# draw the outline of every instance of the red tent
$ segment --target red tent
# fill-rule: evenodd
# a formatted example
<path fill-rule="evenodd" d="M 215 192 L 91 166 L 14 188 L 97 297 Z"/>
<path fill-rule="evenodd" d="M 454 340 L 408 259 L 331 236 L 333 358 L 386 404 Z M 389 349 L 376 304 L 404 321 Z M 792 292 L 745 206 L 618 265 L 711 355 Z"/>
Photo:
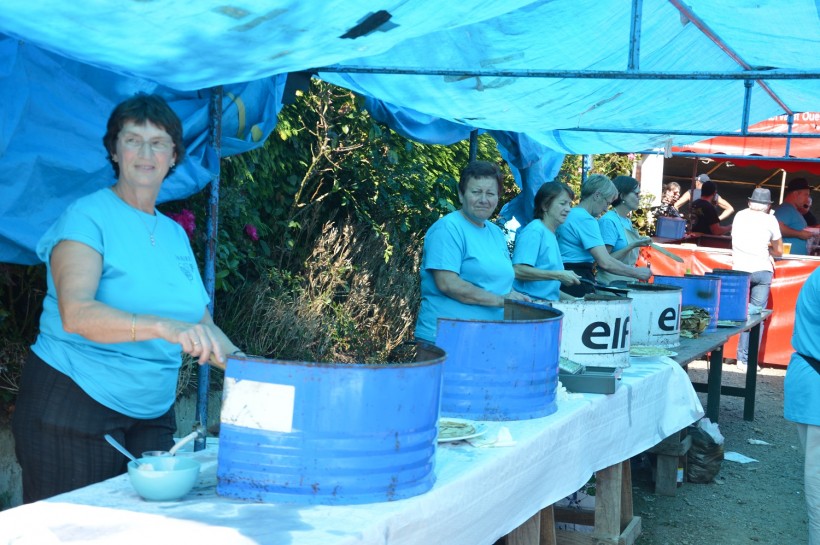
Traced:
<path fill-rule="evenodd" d="M 820 138 L 805 138 L 729 137 L 721 136 L 682 146 L 674 147 L 672 152 L 692 153 L 711 157 L 719 161 L 719 155 L 733 156 L 730 161 L 739 166 L 753 166 L 764 169 L 782 169 L 790 172 L 801 170 L 820 175 L 820 161 L 779 161 L 776 157 L 784 157 L 820 160 Z M 795 114 L 791 133 L 820 134 L 820 112 L 805 112 Z M 749 132 L 758 133 L 789 133 L 787 116 L 782 115 L 754 124 L 749 128 Z M 773 159 L 745 159 L 736 157 L 755 156 L 771 157 Z M 789 147 L 787 155 L 786 150 L 787 142 Z"/>

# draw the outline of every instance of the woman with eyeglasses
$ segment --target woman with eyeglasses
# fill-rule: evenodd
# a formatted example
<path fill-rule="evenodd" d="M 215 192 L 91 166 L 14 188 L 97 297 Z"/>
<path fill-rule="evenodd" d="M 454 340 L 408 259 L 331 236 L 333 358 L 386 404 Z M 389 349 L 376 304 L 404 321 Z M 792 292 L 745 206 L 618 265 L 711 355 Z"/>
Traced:
<path fill-rule="evenodd" d="M 110 116 L 103 140 L 117 183 L 76 200 L 41 238 L 36 251 L 47 267 L 47 291 L 40 322 L 40 331 L 25 366 L 12 424 L 18 460 L 22 468 L 24 502 L 29 503 L 113 477 L 126 471 L 126 459 L 103 440 L 109 433 L 134 453 L 171 448 L 176 427 L 174 404 L 182 352 L 205 364 L 211 356 L 220 362 L 238 349 L 214 323 L 206 306 L 209 301 L 187 235 L 180 225 L 156 210 L 155 204 L 163 181 L 185 157 L 181 120 L 160 96 L 139 94 L 119 104 Z"/>
<path fill-rule="evenodd" d="M 580 277 L 572 271 L 564 269 L 560 251 L 555 234 L 556 229 L 563 224 L 571 211 L 574 193 L 565 183 L 554 181 L 541 185 L 534 198 L 534 208 L 536 217 L 528 224 L 517 231 L 512 260 L 516 279 L 514 283 L 515 289 L 534 298 L 553 301 L 560 300 L 560 288 L 562 284 L 571 286 L 580 284 Z"/>
<path fill-rule="evenodd" d="M 640 207 L 640 183 L 631 176 L 621 175 L 612 180 L 619 194 L 612 203 L 612 208 L 603 215 L 598 221 L 602 237 L 607 250 L 611 256 L 627 266 L 634 267 L 638 259 L 640 248 L 651 244 L 651 237 L 641 237 L 632 225 L 631 214 Z M 598 274 L 598 281 L 611 285 L 615 283 L 623 284 L 636 280 L 633 276 L 619 274 L 603 270 Z"/>
<path fill-rule="evenodd" d="M 582 184 L 580 201 L 570 212 L 565 222 L 557 228 L 556 234 L 565 269 L 572 270 L 582 278 L 581 284 L 573 286 L 561 285 L 561 291 L 573 297 L 580 297 L 595 291 L 596 276 L 601 270 L 640 280 L 647 280 L 653 275 L 649 267 L 637 267 L 625 265 L 611 256 L 605 245 L 597 219 L 607 210 L 611 202 L 618 197 L 618 190 L 607 176 L 600 174 L 593 174 Z"/>

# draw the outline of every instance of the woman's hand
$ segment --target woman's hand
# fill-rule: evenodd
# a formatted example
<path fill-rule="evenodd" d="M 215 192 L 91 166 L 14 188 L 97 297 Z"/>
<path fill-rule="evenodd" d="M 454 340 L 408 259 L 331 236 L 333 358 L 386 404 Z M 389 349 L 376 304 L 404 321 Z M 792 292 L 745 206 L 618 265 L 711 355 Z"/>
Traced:
<path fill-rule="evenodd" d="M 180 345 L 183 352 L 188 354 L 197 359 L 200 365 L 208 363 L 212 355 L 218 364 L 224 364 L 227 355 L 240 350 L 228 338 L 221 329 L 214 324 L 207 308 L 201 321 L 195 324 L 176 321 L 169 321 L 163 325 L 163 338 Z"/>
<path fill-rule="evenodd" d="M 532 302 L 532 298 L 525 294 L 518 292 L 515 290 L 511 290 L 503 299 L 508 299 L 516 301 Z"/>
<path fill-rule="evenodd" d="M 651 277 L 653 273 L 649 267 L 635 267 L 636 279 L 643 281 L 648 281 L 650 277 Z"/>
<path fill-rule="evenodd" d="M 573 271 L 569 270 L 565 270 L 563 271 L 559 271 L 556 273 L 557 279 L 562 283 L 560 284 L 570 286 L 575 285 L 579 285 L 581 277 Z"/>

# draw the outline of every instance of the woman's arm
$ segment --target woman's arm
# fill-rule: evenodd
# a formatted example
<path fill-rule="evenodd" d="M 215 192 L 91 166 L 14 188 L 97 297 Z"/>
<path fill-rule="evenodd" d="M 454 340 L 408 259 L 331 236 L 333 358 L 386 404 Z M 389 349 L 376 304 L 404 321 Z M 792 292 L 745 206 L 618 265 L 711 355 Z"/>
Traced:
<path fill-rule="evenodd" d="M 206 363 L 212 351 L 220 361 L 224 361 L 224 355 L 237 349 L 214 324 L 207 309 L 199 323 L 195 324 L 144 314 L 134 314 L 114 308 L 95 299 L 102 272 L 102 257 L 97 251 L 82 243 L 66 240 L 56 245 L 51 254 L 51 272 L 57 294 L 59 310 L 64 330 L 70 333 L 77 334 L 97 343 L 120 343 L 158 339 L 181 345 L 183 351 L 199 359 L 200 363 Z"/>
<path fill-rule="evenodd" d="M 683 206 L 685 204 L 690 201 L 691 195 L 691 190 L 684 192 L 680 197 L 673 205 L 674 209 L 680 210 Z"/>
<path fill-rule="evenodd" d="M 652 273 L 649 267 L 631 267 L 626 265 L 615 259 L 607 252 L 604 245 L 594 247 L 589 250 L 599 267 L 610 273 L 635 278 L 639 280 L 647 280 L 651 277 Z"/>
<path fill-rule="evenodd" d="M 719 220 L 723 221 L 734 213 L 734 209 L 730 203 L 718 195 L 716 206 L 722 209 L 722 211 L 719 215 Z"/>
<path fill-rule="evenodd" d="M 458 274 L 452 271 L 438 270 L 431 270 L 435 282 L 438 289 L 444 294 L 462 303 L 476 305 L 494 307 L 503 307 L 505 298 L 529 301 L 529 297 L 512 290 L 507 294 L 503 296 L 494 294 L 460 278 Z"/>
<path fill-rule="evenodd" d="M 565 285 L 576 285 L 580 284 L 580 277 L 572 271 L 566 270 L 546 270 L 537 268 L 530 265 L 522 264 L 514 264 L 515 277 L 519 280 L 524 281 L 556 280 Z"/>
<path fill-rule="evenodd" d="M 606 245 L 606 249 L 614 259 L 619 260 L 627 256 L 633 249 L 651 244 L 651 237 L 640 237 L 630 242 L 624 247 L 616 251 L 612 251 L 613 246 Z"/>

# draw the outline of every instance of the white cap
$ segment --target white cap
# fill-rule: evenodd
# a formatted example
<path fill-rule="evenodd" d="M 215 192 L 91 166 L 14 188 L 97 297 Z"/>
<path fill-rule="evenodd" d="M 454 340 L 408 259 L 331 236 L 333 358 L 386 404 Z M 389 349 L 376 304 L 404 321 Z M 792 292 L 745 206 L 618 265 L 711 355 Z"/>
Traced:
<path fill-rule="evenodd" d="M 706 174 L 701 174 L 697 176 L 697 179 L 702 182 L 710 181 L 711 180 L 709 176 Z"/>

